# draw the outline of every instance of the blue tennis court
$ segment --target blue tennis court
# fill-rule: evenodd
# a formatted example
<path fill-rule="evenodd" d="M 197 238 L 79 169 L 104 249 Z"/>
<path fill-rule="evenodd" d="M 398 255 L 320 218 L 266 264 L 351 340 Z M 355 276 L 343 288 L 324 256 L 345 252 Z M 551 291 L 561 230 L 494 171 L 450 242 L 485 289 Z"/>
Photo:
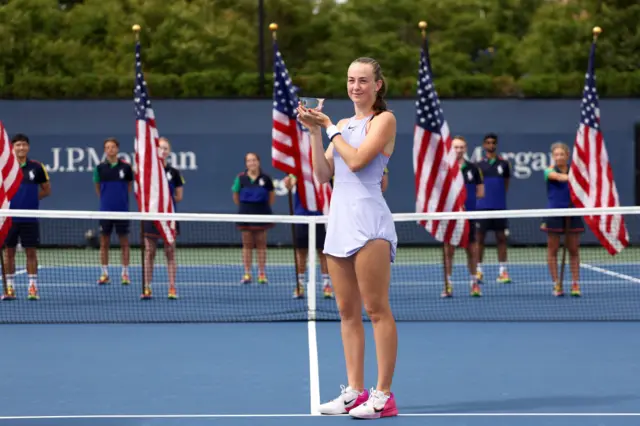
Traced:
<path fill-rule="evenodd" d="M 0 303 L 1 322 L 51 322 L 55 324 L 5 324 L 1 326 L 3 348 L 0 357 L 4 372 L 0 387 L 0 424 L 41 426 L 58 425 L 296 425 L 343 424 L 353 420 L 347 416 L 325 417 L 313 415 L 313 406 L 338 394 L 340 384 L 346 384 L 338 321 L 306 322 L 309 300 L 292 300 L 293 276 L 291 265 L 269 265 L 269 285 L 239 285 L 242 268 L 238 265 L 193 265 L 178 268 L 179 300 L 167 300 L 166 269 L 158 264 L 153 284 L 154 300 L 140 301 L 139 266 L 131 267 L 132 285 L 98 286 L 96 266 L 43 266 L 39 273 L 40 301 L 26 300 L 26 280 L 17 275 L 18 300 Z M 545 264 L 510 263 L 511 285 L 495 284 L 497 265 L 486 265 L 482 299 L 468 296 L 465 266 L 456 264 L 453 299 L 440 299 L 442 269 L 441 265 L 404 263 L 393 266 L 392 301 L 397 316 L 400 346 L 394 387 L 401 415 L 384 421 L 396 424 L 457 426 L 546 425 L 575 426 L 636 425 L 640 416 L 640 390 L 636 382 L 640 374 L 640 323 L 627 321 L 640 318 L 640 271 L 637 263 L 582 264 L 583 298 L 553 298 Z M 371 324 L 367 323 L 366 386 L 375 386 L 376 368 Z M 317 292 L 317 317 L 336 319 L 335 301 L 325 299 Z"/>

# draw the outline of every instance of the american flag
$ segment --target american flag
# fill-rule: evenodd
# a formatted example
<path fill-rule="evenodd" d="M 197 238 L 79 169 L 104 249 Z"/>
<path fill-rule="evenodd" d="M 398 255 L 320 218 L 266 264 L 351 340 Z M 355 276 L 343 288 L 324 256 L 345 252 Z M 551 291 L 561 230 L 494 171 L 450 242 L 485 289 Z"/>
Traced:
<path fill-rule="evenodd" d="M 168 182 L 158 150 L 159 137 L 154 114 L 148 94 L 141 63 L 140 43 L 136 41 L 135 62 L 135 77 L 134 100 L 136 119 L 135 157 L 136 166 L 135 181 L 136 197 L 140 212 L 157 213 L 174 213 L 173 200 L 171 196 Z M 175 242 L 176 233 L 174 221 L 154 221 L 159 233 L 167 244 L 171 244 Z"/>
<path fill-rule="evenodd" d="M 13 152 L 12 146 L 5 128 L 2 122 L 0 122 L 0 165 L 1 169 L 0 200 L 2 210 L 8 210 L 10 206 L 10 201 L 18 190 L 22 181 L 23 174 L 19 164 Z M 11 217 L 3 215 L 0 219 L 0 246 L 2 246 L 11 226 L 12 222 Z"/>
<path fill-rule="evenodd" d="M 285 173 L 294 175 L 297 179 L 296 188 L 298 195 L 304 208 L 310 211 L 321 211 L 328 215 L 331 193 L 331 188 L 328 183 L 320 184 L 315 177 L 312 166 L 311 148 L 309 132 L 299 123 L 296 117 L 296 110 L 299 101 L 287 69 L 275 40 L 274 41 L 274 77 L 272 123 L 272 166 Z"/>
<path fill-rule="evenodd" d="M 425 39 L 425 44 L 421 52 L 419 71 L 416 107 L 416 123 L 414 132 L 413 161 L 415 177 L 416 203 L 416 212 L 454 212 L 463 211 L 466 194 L 464 182 L 455 153 L 451 146 L 452 140 L 449 128 L 444 116 L 432 77 L 427 43 Z M 456 220 L 424 220 L 419 222 L 436 240 L 458 246 L 466 247 L 468 241 L 469 225 L 466 219 Z"/>
<path fill-rule="evenodd" d="M 579 208 L 619 207 L 619 198 L 613 174 L 600 125 L 600 111 L 596 84 L 595 65 L 595 55 L 596 45 L 595 40 L 591 47 L 581 106 L 581 118 L 575 141 L 569 176 L 569 187 L 573 204 Z M 601 243 L 611 255 L 615 255 L 629 245 L 629 236 L 622 215 L 618 214 L 609 214 L 602 216 L 589 216 L 585 218 L 586 223 Z"/>

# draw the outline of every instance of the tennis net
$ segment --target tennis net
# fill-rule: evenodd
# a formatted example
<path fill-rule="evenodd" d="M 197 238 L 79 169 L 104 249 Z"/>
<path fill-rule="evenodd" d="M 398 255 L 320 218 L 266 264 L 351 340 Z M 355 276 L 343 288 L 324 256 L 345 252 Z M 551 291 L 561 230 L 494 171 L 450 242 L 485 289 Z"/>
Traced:
<path fill-rule="evenodd" d="M 37 270 L 26 268 L 33 226 L 13 221 L 26 238 L 15 249 L 3 248 L 3 293 L 11 286 L 16 299 L 7 298 L 0 303 L 0 323 L 217 322 L 339 320 L 335 299 L 325 296 L 323 271 L 318 258 L 311 255 L 302 281 L 303 297 L 294 298 L 298 279 L 292 243 L 294 229 L 298 238 L 307 229 L 309 249 L 316 247 L 317 229 L 314 224 L 327 222 L 324 217 L 280 216 L 247 216 L 216 214 L 175 214 L 171 217 L 179 222 L 180 230 L 175 251 L 177 300 L 169 298 L 170 273 L 163 244 L 159 243 L 152 264 L 141 248 L 141 223 L 168 217 L 161 214 L 120 213 L 40 210 L 36 211 L 4 211 L 0 216 L 37 217 L 40 237 L 37 249 Z M 570 290 L 572 281 L 570 255 L 566 255 L 563 279 L 566 297 L 554 297 L 552 281 L 547 263 L 547 234 L 539 228 L 546 218 L 592 214 L 623 214 L 632 242 L 640 233 L 640 208 L 625 207 L 617 209 L 528 210 L 447 214 L 394 214 L 399 246 L 393 266 L 390 296 L 394 316 L 400 321 L 557 321 L 640 320 L 640 250 L 632 245 L 615 256 L 610 256 L 588 229 L 581 236 L 579 275 L 582 297 L 571 297 Z M 456 248 L 449 280 L 453 286 L 453 297 L 442 297 L 445 281 L 443 246 L 418 225 L 419 220 L 461 218 L 507 220 L 507 261 L 503 263 L 512 282 L 498 283 L 500 265 L 493 233 L 487 232 L 482 269 L 481 297 L 473 297 L 470 291 L 471 280 L 464 249 Z M 127 285 L 122 283 L 121 249 L 118 236 L 111 235 L 107 270 L 110 283 L 99 283 L 103 271 L 100 248 L 100 221 L 128 220 L 130 248 Z M 252 250 L 250 282 L 244 283 L 242 236 L 236 223 L 258 223 L 266 221 L 274 225 L 266 233 L 266 251 Z M 152 291 L 151 299 L 142 298 L 144 281 L 143 264 L 154 274 L 146 279 Z M 266 253 L 265 283 L 259 282 L 258 260 L 261 253 Z M 37 280 L 38 300 L 28 299 L 30 280 Z M 245 234 L 246 243 L 260 246 L 260 233 L 251 242 Z M 12 250 L 15 254 L 15 270 L 8 261 Z M 563 245 L 561 241 L 557 262 L 562 262 Z"/>

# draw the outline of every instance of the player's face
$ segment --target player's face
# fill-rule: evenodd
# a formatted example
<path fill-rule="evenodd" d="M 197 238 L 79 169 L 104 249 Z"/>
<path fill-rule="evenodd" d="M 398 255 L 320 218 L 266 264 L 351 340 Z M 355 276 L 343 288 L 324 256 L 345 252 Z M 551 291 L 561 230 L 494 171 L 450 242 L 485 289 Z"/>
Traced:
<path fill-rule="evenodd" d="M 376 97 L 376 91 L 378 90 L 381 83 L 376 83 L 374 79 L 373 67 L 369 64 L 357 63 L 352 63 L 348 70 L 347 88 L 349 97 L 355 104 L 372 104 Z"/>
<path fill-rule="evenodd" d="M 170 146 L 168 142 L 164 140 L 160 140 L 159 145 L 158 152 L 159 150 L 159 155 L 162 160 L 166 160 L 171 150 Z"/>
<path fill-rule="evenodd" d="M 483 143 L 483 147 L 486 152 L 491 153 L 495 153 L 497 149 L 497 141 L 494 139 L 488 138 L 490 139 L 486 139 Z"/>
<path fill-rule="evenodd" d="M 112 141 L 110 141 L 106 143 L 104 147 L 105 153 L 109 158 L 113 158 L 117 156 L 119 152 L 119 149 L 116 143 Z"/>
<path fill-rule="evenodd" d="M 247 170 L 254 172 L 258 171 L 260 167 L 260 163 L 257 157 L 253 154 L 249 154 L 248 156 L 247 154 L 245 161 Z"/>
<path fill-rule="evenodd" d="M 17 158 L 22 159 L 26 158 L 30 148 L 30 144 L 24 141 L 18 141 L 13 144 L 13 151 Z"/>
<path fill-rule="evenodd" d="M 459 160 L 463 159 L 465 154 L 466 154 L 467 148 L 465 141 L 463 141 L 459 139 L 454 139 L 452 143 L 453 148 L 457 158 Z"/>
<path fill-rule="evenodd" d="M 554 163 L 559 166 L 563 166 L 567 165 L 568 161 L 568 155 L 566 151 L 562 148 L 555 148 L 552 154 Z"/>

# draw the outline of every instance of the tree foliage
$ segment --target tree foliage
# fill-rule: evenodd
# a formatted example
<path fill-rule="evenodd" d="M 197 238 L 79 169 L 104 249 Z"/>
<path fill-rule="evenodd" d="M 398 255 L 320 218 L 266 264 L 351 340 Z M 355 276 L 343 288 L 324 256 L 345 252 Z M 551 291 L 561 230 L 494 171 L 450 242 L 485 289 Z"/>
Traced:
<path fill-rule="evenodd" d="M 640 36 L 640 3 L 633 0 L 574 0 L 570 1 L 524 0 L 351 0 L 339 5 L 333 0 L 264 0 L 265 16 L 262 35 L 259 26 L 258 0 L 7 0 L 0 2 L 0 93 L 4 97 L 85 97 L 89 98 L 130 96 L 135 38 L 130 26 L 135 23 L 142 25 L 143 64 L 154 96 L 182 97 L 255 96 L 259 93 L 260 34 L 263 41 L 267 86 L 270 80 L 272 57 L 270 22 L 278 22 L 278 45 L 295 82 L 306 93 L 337 97 L 344 94 L 345 72 L 350 62 L 361 55 L 377 58 L 388 78 L 391 96 L 410 96 L 414 94 L 421 35 L 416 23 L 426 20 L 433 69 L 441 96 L 574 96 L 581 92 L 593 26 L 600 25 L 604 30 L 598 42 L 597 63 L 605 93 L 612 95 L 635 95 L 639 94 Z"/>

